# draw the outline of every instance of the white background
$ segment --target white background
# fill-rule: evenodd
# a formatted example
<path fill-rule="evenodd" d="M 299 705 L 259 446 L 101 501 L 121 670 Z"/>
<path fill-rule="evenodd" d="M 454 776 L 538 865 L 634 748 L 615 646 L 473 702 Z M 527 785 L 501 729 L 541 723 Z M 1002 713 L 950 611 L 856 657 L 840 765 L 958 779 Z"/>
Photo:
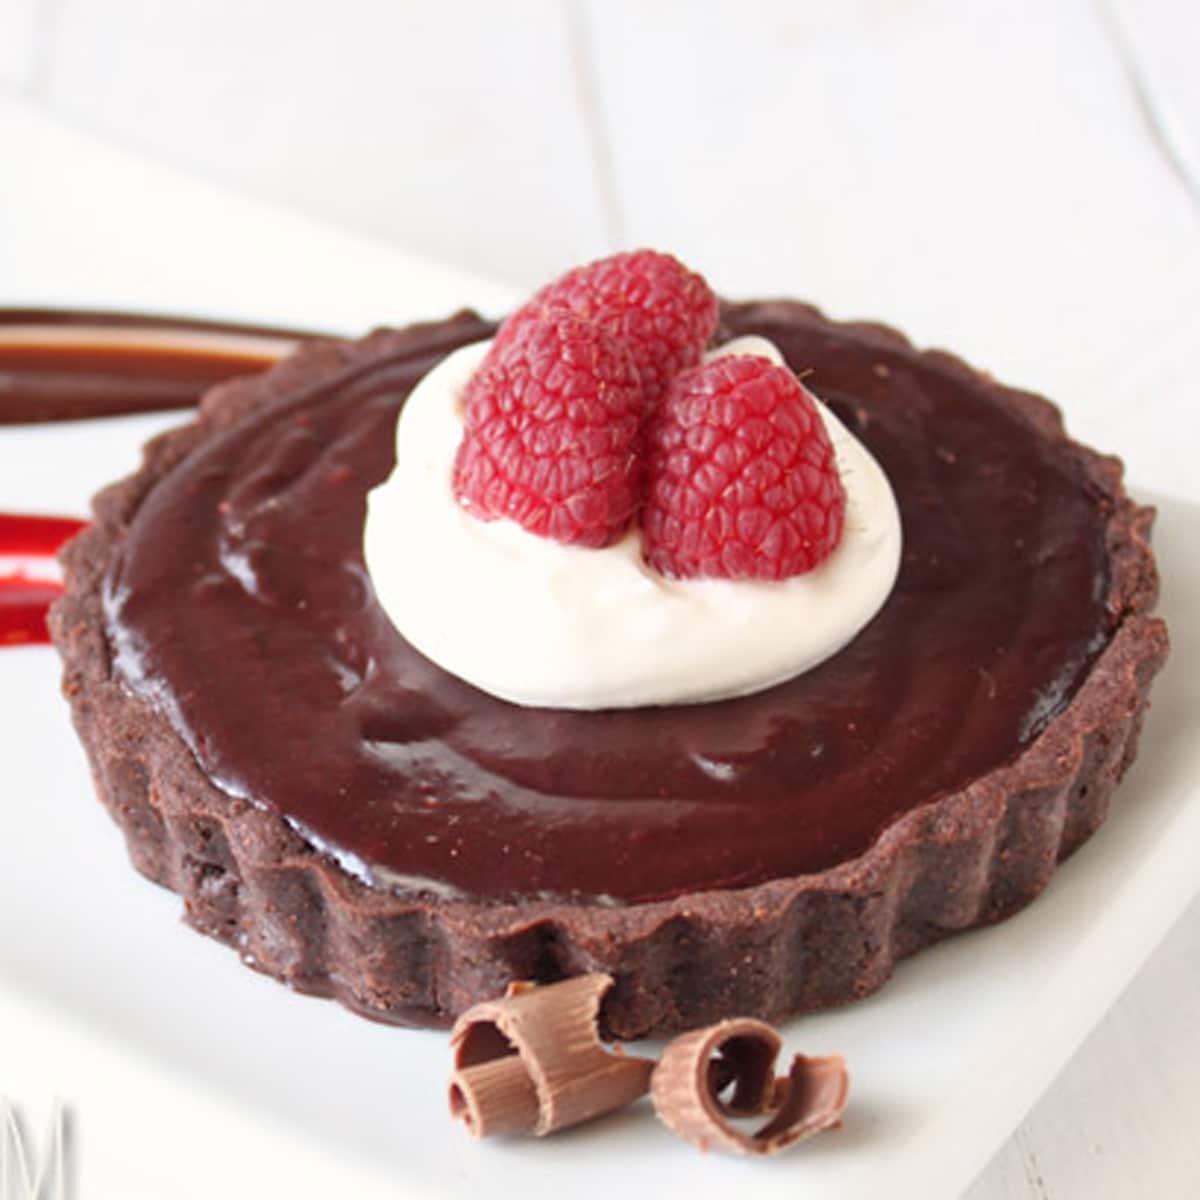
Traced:
<path fill-rule="evenodd" d="M 417 5 L 269 0 L 0 0 L 0 89 L 33 101 L 72 125 L 227 186 L 521 288 L 572 262 L 636 243 L 674 249 L 729 295 L 802 294 L 841 316 L 878 317 L 1058 399 L 1079 436 L 1124 455 L 1135 482 L 1198 498 L 1192 362 L 1200 345 L 1200 74 L 1193 65 L 1200 38 L 1196 4 L 1153 0 L 1119 3 L 860 0 L 856 3 L 610 2 Z M 1200 1193 L 1200 1153 L 1190 1132 L 1200 1120 L 1200 1038 L 1193 1001 L 1200 988 L 1200 912 L 1195 907 L 973 1188 L 969 1198 L 1184 1196 Z M 0 223 L 6 173 L 21 170 L 0 145 Z M 1181 436 L 1143 436 L 1147 421 Z"/>

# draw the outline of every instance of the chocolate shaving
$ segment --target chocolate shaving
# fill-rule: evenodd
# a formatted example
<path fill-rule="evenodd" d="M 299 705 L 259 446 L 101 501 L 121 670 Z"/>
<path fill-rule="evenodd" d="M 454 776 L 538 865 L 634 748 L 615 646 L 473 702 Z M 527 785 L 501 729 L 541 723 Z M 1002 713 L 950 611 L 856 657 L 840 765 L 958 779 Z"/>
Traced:
<path fill-rule="evenodd" d="M 476 1004 L 458 1019 L 451 1034 L 454 1068 L 450 1083 L 451 1116 L 461 1118 L 475 1137 L 524 1133 L 542 1136 L 623 1107 L 647 1093 L 654 1064 L 650 1061 L 603 1049 L 598 1032 L 599 1003 L 614 981 L 606 974 L 591 974 L 544 986 L 520 982 L 510 985 L 505 998 Z"/>
<path fill-rule="evenodd" d="M 781 1047 L 781 1038 L 768 1024 L 748 1018 L 729 1020 L 678 1037 L 668 1044 L 652 1076 L 651 1093 L 657 1115 L 675 1134 L 705 1150 L 715 1147 L 735 1154 L 774 1154 L 838 1123 L 846 1105 L 849 1079 L 841 1056 L 810 1058 L 796 1054 L 788 1075 L 775 1078 L 773 1069 Z M 732 1126 L 727 1118 L 756 1115 L 770 1112 L 770 1121 L 750 1135 Z M 730 1086 L 733 1090 L 726 1100 L 723 1095 Z"/>

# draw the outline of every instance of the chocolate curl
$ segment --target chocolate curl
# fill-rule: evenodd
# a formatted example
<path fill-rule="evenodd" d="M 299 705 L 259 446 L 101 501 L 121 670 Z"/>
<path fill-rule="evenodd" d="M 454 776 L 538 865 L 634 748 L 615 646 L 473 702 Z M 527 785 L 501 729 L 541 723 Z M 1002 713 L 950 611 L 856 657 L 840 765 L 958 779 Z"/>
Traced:
<path fill-rule="evenodd" d="M 737 1154 L 774 1154 L 840 1122 L 848 1094 L 848 1077 L 842 1057 L 810 1058 L 797 1054 L 787 1076 L 774 1077 L 774 1068 L 782 1043 L 774 1028 L 754 1019 L 727 1020 L 676 1038 L 667 1046 L 652 1076 L 651 1092 L 656 1114 L 674 1133 L 705 1151 L 713 1147 Z M 767 1113 L 772 1118 L 753 1135 L 733 1127 L 727 1118 Z M 732 1084 L 733 1090 L 727 1101 L 722 1092 Z"/>
<path fill-rule="evenodd" d="M 650 1061 L 604 1050 L 598 1035 L 599 1003 L 614 981 L 606 974 L 590 974 L 543 987 L 526 983 L 511 984 L 505 998 L 476 1004 L 458 1019 L 451 1034 L 454 1068 L 450 1083 L 450 1109 L 476 1137 L 521 1133 L 542 1136 L 623 1107 L 647 1093 L 654 1064 Z"/>

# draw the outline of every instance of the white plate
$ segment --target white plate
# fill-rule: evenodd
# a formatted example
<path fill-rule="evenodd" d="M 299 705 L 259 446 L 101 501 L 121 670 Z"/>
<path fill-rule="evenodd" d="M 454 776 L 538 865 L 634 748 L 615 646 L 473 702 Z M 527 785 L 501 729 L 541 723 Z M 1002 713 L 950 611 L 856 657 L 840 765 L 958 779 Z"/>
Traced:
<path fill-rule="evenodd" d="M 1200 642 L 1189 623 L 1200 608 L 1200 505 L 1164 497 L 1157 539 L 1175 648 L 1154 700 L 1141 755 L 1106 826 L 1063 870 L 1037 904 L 1010 922 L 923 953 L 871 1001 L 788 1024 L 788 1048 L 846 1053 L 854 1079 L 845 1128 L 773 1163 L 748 1163 L 698 1155 L 659 1127 L 644 1106 L 543 1143 L 474 1143 L 445 1115 L 446 1037 L 373 1025 L 326 1002 L 297 996 L 241 966 L 230 951 L 179 926 L 179 900 L 144 881 L 128 866 L 119 835 L 97 803 L 57 689 L 57 662 L 47 649 L 0 651 L 4 799 L 0 815 L 0 1095 L 23 1106 L 31 1139 L 39 1142 L 52 1094 L 70 1104 L 79 1194 L 102 1200 L 225 1195 L 473 1197 L 485 1191 L 514 1198 L 556 1190 L 574 1197 L 653 1194 L 717 1197 L 751 1185 L 761 1197 L 957 1196 L 1057 1072 L 1197 890 L 1193 848 L 1200 843 L 1200 741 L 1193 734 L 1200 689 Z M 0 303 L 27 299 L 145 305 L 355 330 L 367 319 L 443 312 L 455 296 L 498 305 L 502 290 L 442 276 L 431 267 L 137 164 L 0 103 L 0 145 L 29 144 L 18 186 L 0 195 Z M 0 431 L 0 508 L 80 511 L 94 488 L 132 466 L 143 437 L 177 418 L 127 420 Z M 309 281 L 286 268 L 295 255 L 319 268 Z M 222 293 L 217 263 L 244 269 Z"/>

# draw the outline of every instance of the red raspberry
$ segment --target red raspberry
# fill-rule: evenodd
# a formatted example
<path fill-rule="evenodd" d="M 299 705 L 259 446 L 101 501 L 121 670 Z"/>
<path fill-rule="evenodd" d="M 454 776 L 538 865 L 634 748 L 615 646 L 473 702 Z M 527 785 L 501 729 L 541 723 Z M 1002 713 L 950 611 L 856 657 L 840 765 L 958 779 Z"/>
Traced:
<path fill-rule="evenodd" d="M 453 491 L 461 504 L 482 520 L 509 517 L 530 531 L 562 542 L 597 547 L 616 541 L 628 526 L 639 501 L 641 466 L 638 444 L 644 397 L 630 354 L 596 326 L 561 311 L 526 329 L 520 339 L 493 349 L 465 388 L 464 434 L 453 468 Z"/>
<path fill-rule="evenodd" d="M 846 496 L 836 466 L 832 445 L 813 399 L 791 372 L 760 357 L 733 356 L 716 359 L 678 375 L 645 428 L 647 488 L 643 518 L 645 556 L 652 567 L 668 576 L 779 580 L 810 570 L 827 558 L 842 537 Z"/>
<path fill-rule="evenodd" d="M 496 338 L 501 347 L 519 339 L 529 327 L 561 307 L 594 322 L 629 349 L 644 386 L 648 406 L 658 401 L 676 372 L 699 362 L 718 322 L 717 300 L 702 276 L 691 272 L 673 257 L 649 249 L 618 254 L 574 269 L 545 287 L 504 322 Z"/>

